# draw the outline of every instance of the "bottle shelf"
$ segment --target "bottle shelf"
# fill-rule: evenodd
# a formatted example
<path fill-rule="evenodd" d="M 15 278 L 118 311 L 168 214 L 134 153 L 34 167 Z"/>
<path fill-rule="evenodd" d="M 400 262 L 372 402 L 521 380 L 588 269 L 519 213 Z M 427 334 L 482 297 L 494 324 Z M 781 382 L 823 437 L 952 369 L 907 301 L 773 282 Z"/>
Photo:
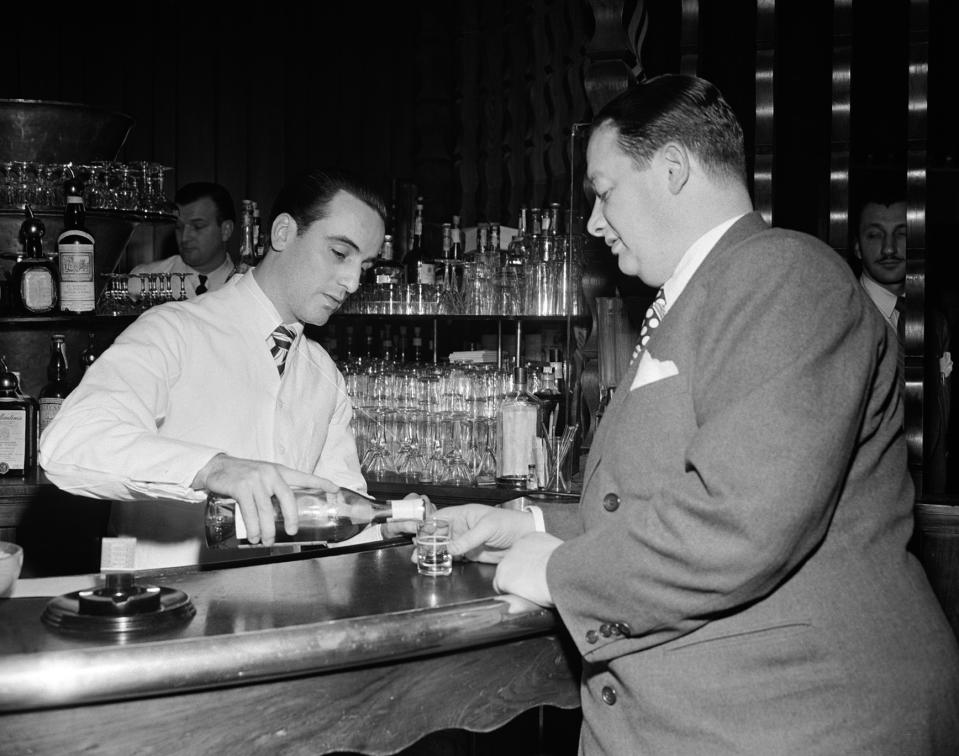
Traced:
<path fill-rule="evenodd" d="M 0 315 L 0 326 L 14 326 L 20 328 L 45 328 L 54 327 L 77 328 L 103 327 L 108 328 L 119 325 L 124 327 L 135 320 L 138 315 L 120 315 L 116 316 L 95 314 L 67 314 L 58 313 L 50 314 L 26 316 L 20 315 Z"/>

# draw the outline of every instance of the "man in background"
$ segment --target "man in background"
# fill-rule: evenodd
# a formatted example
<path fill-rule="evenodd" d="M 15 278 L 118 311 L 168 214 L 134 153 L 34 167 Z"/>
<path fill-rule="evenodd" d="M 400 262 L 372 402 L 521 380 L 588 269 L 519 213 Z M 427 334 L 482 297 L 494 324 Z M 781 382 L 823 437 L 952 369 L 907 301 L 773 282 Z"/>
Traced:
<path fill-rule="evenodd" d="M 174 199 L 178 212 L 175 234 L 179 254 L 134 267 L 130 274 L 161 273 L 187 273 L 183 283 L 185 297 L 190 298 L 208 291 L 216 291 L 234 275 L 236 267 L 228 252 L 227 245 L 234 231 L 236 215 L 232 197 L 223 186 L 210 182 L 196 182 L 183 185 L 177 191 Z M 142 289 L 142 282 L 132 277 L 129 290 L 135 297 Z M 174 293 L 178 292 L 179 279 L 175 277 L 172 283 Z"/>
<path fill-rule="evenodd" d="M 861 205 L 853 250 L 854 256 L 861 266 L 860 283 L 896 336 L 898 343 L 900 387 L 905 390 L 905 292 L 907 225 L 906 204 L 900 193 L 880 188 L 873 190 Z M 932 353 L 937 363 L 935 391 L 926 394 L 925 401 L 936 403 L 931 412 L 926 412 L 923 436 L 924 475 L 924 493 L 943 493 L 946 487 L 947 471 L 947 432 L 950 407 L 950 376 L 952 368 L 948 322 L 939 308 L 934 308 L 934 329 L 925 329 L 925 338 L 932 341 Z"/>

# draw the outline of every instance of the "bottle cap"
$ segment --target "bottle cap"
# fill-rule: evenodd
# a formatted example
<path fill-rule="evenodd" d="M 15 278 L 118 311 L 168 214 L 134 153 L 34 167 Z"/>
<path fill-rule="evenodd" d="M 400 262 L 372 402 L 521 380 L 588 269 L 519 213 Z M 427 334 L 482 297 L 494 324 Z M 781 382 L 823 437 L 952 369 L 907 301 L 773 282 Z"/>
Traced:
<path fill-rule="evenodd" d="M 525 367 L 515 367 L 513 373 L 513 381 L 515 385 L 526 384 L 527 382 L 527 375 Z"/>

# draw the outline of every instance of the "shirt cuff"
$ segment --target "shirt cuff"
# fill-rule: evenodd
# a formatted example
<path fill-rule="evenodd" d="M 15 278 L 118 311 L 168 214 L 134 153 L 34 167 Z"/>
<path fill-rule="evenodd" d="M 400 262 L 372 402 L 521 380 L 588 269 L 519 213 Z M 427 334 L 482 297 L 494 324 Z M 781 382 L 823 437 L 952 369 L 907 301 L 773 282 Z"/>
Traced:
<path fill-rule="evenodd" d="M 535 532 L 545 533 L 546 531 L 544 517 L 543 513 L 540 507 L 533 505 L 525 505 L 524 510 L 532 515 L 534 523 L 534 528 Z"/>

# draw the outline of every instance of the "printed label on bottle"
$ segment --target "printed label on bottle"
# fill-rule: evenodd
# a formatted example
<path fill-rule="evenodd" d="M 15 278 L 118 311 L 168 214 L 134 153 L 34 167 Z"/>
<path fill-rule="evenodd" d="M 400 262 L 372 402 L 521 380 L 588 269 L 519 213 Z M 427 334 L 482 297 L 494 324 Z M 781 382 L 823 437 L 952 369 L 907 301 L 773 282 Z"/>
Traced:
<path fill-rule="evenodd" d="M 26 442 L 27 414 L 26 410 L 0 410 L 0 472 L 5 473 L 11 469 L 20 470 L 24 469 L 26 454 Z"/>
<path fill-rule="evenodd" d="M 392 516 L 390 519 L 394 521 L 407 520 L 422 520 L 424 517 L 424 503 L 422 498 L 412 498 L 408 499 L 394 500 L 388 501 L 392 509 Z"/>
<path fill-rule="evenodd" d="M 59 246 L 60 280 L 60 310 L 75 312 L 92 312 L 95 308 L 94 244 L 65 244 Z"/>
<path fill-rule="evenodd" d="M 30 312 L 41 313 L 50 311 L 56 302 L 55 283 L 52 272 L 44 267 L 36 266 L 25 271 L 21 279 L 21 288 L 20 295 L 25 308 Z"/>
<path fill-rule="evenodd" d="M 59 410 L 63 401 L 63 397 L 41 397 L 39 400 L 39 431 L 41 435 L 47 426 L 52 420 Z"/>
<path fill-rule="evenodd" d="M 435 267 L 432 263 L 418 262 L 417 267 L 417 283 L 431 285 L 435 285 Z"/>

